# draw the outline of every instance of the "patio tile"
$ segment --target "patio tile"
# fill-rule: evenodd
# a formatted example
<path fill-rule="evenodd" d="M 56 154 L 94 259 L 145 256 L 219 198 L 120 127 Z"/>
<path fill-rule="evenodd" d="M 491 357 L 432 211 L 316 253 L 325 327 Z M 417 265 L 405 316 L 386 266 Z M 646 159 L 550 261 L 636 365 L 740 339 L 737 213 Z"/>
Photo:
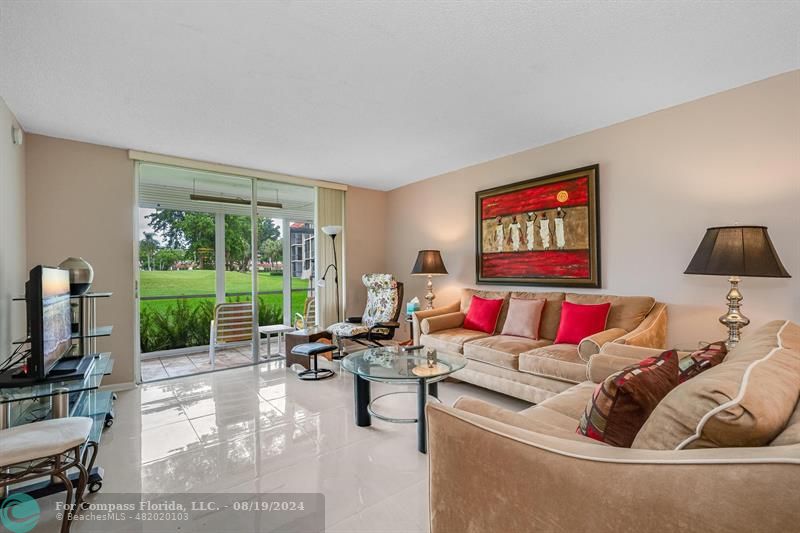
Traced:
<path fill-rule="evenodd" d="M 144 361 L 141 364 L 141 375 L 143 381 L 149 381 L 168 378 L 169 376 L 164 368 L 160 359 Z"/>

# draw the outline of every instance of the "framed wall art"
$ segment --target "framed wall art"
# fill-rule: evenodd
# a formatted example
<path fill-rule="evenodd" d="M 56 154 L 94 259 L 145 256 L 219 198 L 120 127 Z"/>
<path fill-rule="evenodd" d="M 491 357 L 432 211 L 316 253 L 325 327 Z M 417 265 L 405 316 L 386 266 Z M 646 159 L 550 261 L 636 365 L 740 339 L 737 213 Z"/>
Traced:
<path fill-rule="evenodd" d="M 476 192 L 476 254 L 477 283 L 597 288 L 601 287 L 598 188 L 599 165 L 594 165 Z"/>

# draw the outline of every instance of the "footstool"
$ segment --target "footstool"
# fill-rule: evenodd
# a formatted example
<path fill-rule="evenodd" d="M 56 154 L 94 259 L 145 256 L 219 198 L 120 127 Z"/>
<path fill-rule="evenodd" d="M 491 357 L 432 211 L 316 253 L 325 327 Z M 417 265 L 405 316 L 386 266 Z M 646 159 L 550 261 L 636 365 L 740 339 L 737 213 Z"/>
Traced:
<path fill-rule="evenodd" d="M 319 380 L 331 377 L 336 373 L 332 370 L 328 369 L 319 369 L 317 358 L 319 354 L 335 351 L 337 348 L 334 344 L 318 343 L 306 343 L 294 346 L 291 353 L 296 356 L 307 357 L 310 361 L 311 368 L 298 374 L 299 379 L 304 380 Z"/>
<path fill-rule="evenodd" d="M 0 430 L 0 490 L 9 486 L 49 475 L 63 484 L 66 494 L 65 509 L 70 510 L 74 497 L 75 509 L 80 509 L 89 474 L 81 461 L 81 449 L 88 439 L 92 424 L 92 419 L 84 417 L 72 417 L 46 420 Z M 61 533 L 68 533 L 75 515 L 74 510 L 63 514 Z M 74 487 L 67 473 L 72 468 L 76 468 L 79 472 L 78 485 Z M 3 503 L 4 513 L 15 498 L 13 493 Z"/>

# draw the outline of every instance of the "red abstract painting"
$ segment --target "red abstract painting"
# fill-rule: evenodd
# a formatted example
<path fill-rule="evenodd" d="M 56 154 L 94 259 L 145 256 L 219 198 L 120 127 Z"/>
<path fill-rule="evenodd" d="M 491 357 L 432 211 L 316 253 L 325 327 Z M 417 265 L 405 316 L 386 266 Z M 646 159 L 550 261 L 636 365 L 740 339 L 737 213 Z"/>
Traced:
<path fill-rule="evenodd" d="M 477 244 L 477 282 L 513 285 L 532 285 L 600 287 L 599 238 L 597 195 L 599 166 L 595 165 L 476 192 Z"/>

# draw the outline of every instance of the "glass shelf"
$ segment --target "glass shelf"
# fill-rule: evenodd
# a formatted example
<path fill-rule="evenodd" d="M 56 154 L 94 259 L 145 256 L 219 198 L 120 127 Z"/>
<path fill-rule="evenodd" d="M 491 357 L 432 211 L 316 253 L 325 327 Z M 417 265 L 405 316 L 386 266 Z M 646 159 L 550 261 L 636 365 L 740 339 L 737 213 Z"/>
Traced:
<path fill-rule="evenodd" d="M 71 334 L 71 339 L 76 340 L 83 338 L 91 338 L 106 337 L 111 335 L 113 330 L 113 326 L 101 326 L 99 327 L 93 328 L 82 335 L 77 332 Z M 30 342 L 30 337 L 25 339 L 18 339 L 11 343 L 15 345 L 24 344 Z"/>
<path fill-rule="evenodd" d="M 91 292 L 76 296 L 71 296 L 71 299 L 86 299 L 107 298 L 111 297 L 113 293 L 111 292 Z M 14 301 L 26 301 L 25 296 L 18 296 L 11 299 Z"/>
<path fill-rule="evenodd" d="M 89 435 L 88 441 L 92 442 L 99 443 L 102 432 L 105 426 L 106 414 L 112 410 L 113 392 L 109 391 L 87 391 L 77 403 L 70 416 L 77 417 L 87 417 L 92 419 L 92 428 Z"/>
<path fill-rule="evenodd" d="M 111 374 L 113 367 L 113 361 L 109 352 L 96 355 L 83 379 L 35 383 L 30 385 L 10 388 L 0 388 L 0 403 L 7 403 L 48 397 L 59 393 L 59 389 L 66 389 L 71 393 L 97 389 L 105 375 Z"/>

